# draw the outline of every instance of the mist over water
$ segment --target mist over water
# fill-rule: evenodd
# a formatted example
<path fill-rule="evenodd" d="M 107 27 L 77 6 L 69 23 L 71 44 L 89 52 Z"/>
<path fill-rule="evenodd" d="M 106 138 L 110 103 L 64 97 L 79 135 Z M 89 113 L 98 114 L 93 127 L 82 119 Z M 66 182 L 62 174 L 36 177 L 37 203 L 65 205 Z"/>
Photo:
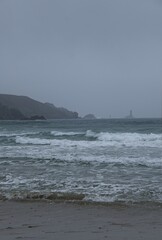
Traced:
<path fill-rule="evenodd" d="M 104 120 L 66 120 L 44 121 L 0 121 L 0 128 L 0 195 L 7 198 L 29 198 L 36 197 L 57 199 L 58 198 L 66 199 L 99 202 L 141 202 L 162 203 L 162 181 L 161 177 L 162 165 L 162 142 L 161 119 L 134 119 L 130 120 L 124 119 L 106 119 Z"/>

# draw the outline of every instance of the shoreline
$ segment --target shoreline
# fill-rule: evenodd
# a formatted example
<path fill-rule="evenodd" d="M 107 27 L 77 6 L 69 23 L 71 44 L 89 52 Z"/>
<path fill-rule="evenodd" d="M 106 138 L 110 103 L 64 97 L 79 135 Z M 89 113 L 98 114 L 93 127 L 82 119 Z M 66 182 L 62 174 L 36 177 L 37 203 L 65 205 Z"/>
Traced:
<path fill-rule="evenodd" d="M 100 240 L 104 239 L 117 240 L 125 240 L 129 239 L 134 240 L 153 240 L 161 240 L 162 236 L 162 208 L 160 207 L 139 206 L 131 205 L 127 206 L 111 205 L 106 206 L 102 205 L 69 203 L 48 201 L 50 202 L 40 201 L 10 201 L 0 201 L 0 235 L 2 240 L 30 239 L 59 240 L 69 239 L 70 240 Z"/>
<path fill-rule="evenodd" d="M 111 201 L 98 201 L 86 199 L 86 195 L 84 193 L 64 192 L 41 193 L 35 192 L 30 192 L 18 194 L 16 192 L 9 196 L 8 197 L 5 193 L 1 194 L 0 192 L 0 202 L 6 201 L 11 202 L 26 202 L 26 203 L 31 202 L 35 202 L 54 203 L 62 203 L 73 204 L 95 206 L 99 206 L 112 207 L 116 206 L 121 207 L 135 207 L 158 208 L 162 208 L 162 201 L 135 201 L 131 200 L 125 201 L 121 200 Z"/>

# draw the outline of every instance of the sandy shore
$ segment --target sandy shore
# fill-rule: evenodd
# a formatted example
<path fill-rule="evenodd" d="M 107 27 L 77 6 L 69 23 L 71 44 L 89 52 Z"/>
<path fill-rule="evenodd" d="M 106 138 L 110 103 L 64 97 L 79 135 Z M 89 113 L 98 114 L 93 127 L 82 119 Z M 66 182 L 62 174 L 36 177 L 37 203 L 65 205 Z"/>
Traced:
<path fill-rule="evenodd" d="M 0 239 L 3 240 L 28 239 L 45 240 L 100 240 L 104 239 L 117 240 L 139 240 L 143 239 L 150 240 L 162 240 L 162 208 L 136 207 L 120 207 L 110 206 L 106 207 L 104 206 L 82 205 L 63 203 L 30 202 L 22 202 L 2 201 L 0 204 Z"/>

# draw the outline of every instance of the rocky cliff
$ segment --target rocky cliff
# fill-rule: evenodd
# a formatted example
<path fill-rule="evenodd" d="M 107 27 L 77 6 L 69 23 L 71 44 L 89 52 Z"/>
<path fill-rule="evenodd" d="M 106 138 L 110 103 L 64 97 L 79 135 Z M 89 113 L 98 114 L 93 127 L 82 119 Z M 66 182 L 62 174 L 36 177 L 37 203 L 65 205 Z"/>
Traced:
<path fill-rule="evenodd" d="M 43 103 L 35 100 L 26 96 L 21 96 L 4 94 L 0 94 L 0 114 L 1 118 L 0 119 L 6 119 L 3 113 L 6 111 L 3 109 L 8 109 L 8 117 L 7 119 L 9 119 L 11 109 L 18 112 L 21 115 L 17 118 L 21 120 L 24 116 L 26 118 L 30 118 L 33 116 L 42 116 L 47 119 L 71 119 L 78 118 L 78 114 L 79 113 L 70 111 L 64 108 L 58 108 L 53 105 L 54 104 L 47 103 Z"/>

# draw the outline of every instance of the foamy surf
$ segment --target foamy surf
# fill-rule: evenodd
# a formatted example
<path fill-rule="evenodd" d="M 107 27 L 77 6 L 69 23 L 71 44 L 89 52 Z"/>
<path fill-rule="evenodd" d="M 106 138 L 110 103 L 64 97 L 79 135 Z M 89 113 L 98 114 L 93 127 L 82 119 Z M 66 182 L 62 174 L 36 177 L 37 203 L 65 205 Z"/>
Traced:
<path fill-rule="evenodd" d="M 73 136 L 82 135 L 85 133 L 83 132 L 65 132 L 55 131 L 51 131 L 51 133 L 52 135 L 57 137 L 60 136 Z"/>
<path fill-rule="evenodd" d="M 123 120 L 114 121 L 106 120 L 84 121 L 67 121 L 33 122 L 22 122 L 18 123 L 10 122 L 3 123 L 3 129 L 0 127 L 0 197 L 8 199 L 29 199 L 42 200 L 51 198 L 52 202 L 58 200 L 65 201 L 68 197 L 70 201 L 97 202 L 111 203 L 109 202 L 143 202 L 162 203 L 162 180 L 161 176 L 162 166 L 162 140 L 161 125 L 160 121 L 150 120 L 127 121 Z"/>
<path fill-rule="evenodd" d="M 20 136 L 16 136 L 16 143 L 23 144 L 44 145 L 53 145 L 58 144 L 66 146 L 76 145 L 77 146 L 87 147 L 87 145 L 92 146 L 106 146 L 113 146 L 120 147 L 124 146 L 129 147 L 161 147 L 162 141 L 162 134 L 154 134 L 150 133 L 150 134 L 128 133 L 111 133 L 105 132 L 95 133 L 89 130 L 85 133 L 86 137 L 91 139 L 89 140 L 76 140 L 64 139 L 60 140 L 56 139 L 49 139 L 43 138 L 39 138 Z M 74 134 L 70 133 L 68 134 L 58 132 L 53 136 L 74 136 L 79 135 L 78 133 Z"/>

